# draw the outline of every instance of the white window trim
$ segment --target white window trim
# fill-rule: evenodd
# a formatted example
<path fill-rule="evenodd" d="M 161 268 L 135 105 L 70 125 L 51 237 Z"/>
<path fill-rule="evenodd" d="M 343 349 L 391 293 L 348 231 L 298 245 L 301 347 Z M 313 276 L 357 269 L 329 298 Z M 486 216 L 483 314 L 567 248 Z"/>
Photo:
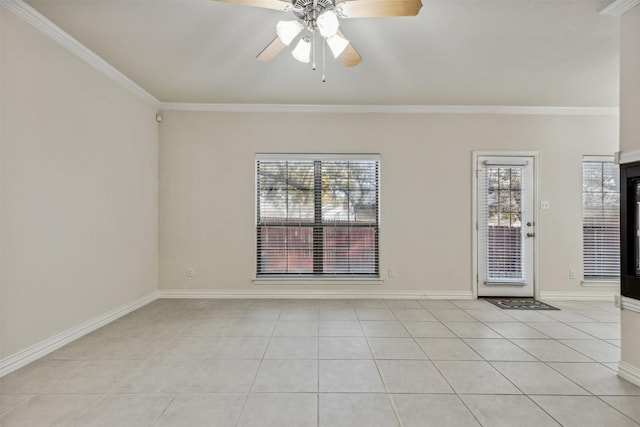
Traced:
<path fill-rule="evenodd" d="M 582 161 L 585 162 L 610 162 L 615 163 L 615 156 L 613 155 L 583 155 L 582 157 Z"/>
<path fill-rule="evenodd" d="M 620 280 L 612 280 L 592 279 L 588 279 L 583 278 L 581 282 L 581 286 L 586 287 L 606 287 L 619 288 L 620 284 Z"/>
<path fill-rule="evenodd" d="M 319 277 L 315 278 L 311 277 L 276 277 L 257 277 L 253 276 L 252 281 L 255 285 L 316 285 L 320 284 L 333 285 L 338 285 L 343 283 L 347 283 L 350 285 L 381 285 L 384 283 L 384 279 L 380 278 L 369 278 L 347 277 Z"/>
<path fill-rule="evenodd" d="M 380 161 L 380 154 L 364 153 L 365 154 L 339 153 L 324 153 L 320 154 L 310 153 L 256 153 L 255 158 L 256 161 L 263 160 L 309 160 L 307 161 L 316 160 L 344 160 L 346 161 L 351 160 L 363 160 Z"/>

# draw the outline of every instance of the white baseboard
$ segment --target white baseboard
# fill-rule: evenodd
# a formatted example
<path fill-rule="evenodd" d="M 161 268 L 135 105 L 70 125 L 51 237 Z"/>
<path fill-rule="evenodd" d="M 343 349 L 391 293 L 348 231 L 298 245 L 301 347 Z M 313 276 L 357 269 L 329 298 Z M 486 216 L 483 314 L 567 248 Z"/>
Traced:
<path fill-rule="evenodd" d="M 618 365 L 618 376 L 634 384 L 635 385 L 640 387 L 640 369 L 627 363 L 620 361 Z"/>
<path fill-rule="evenodd" d="M 540 291 L 540 300 L 576 300 L 589 301 L 587 300 L 596 301 L 609 301 L 613 302 L 616 295 L 620 295 L 617 290 L 615 291 L 592 292 L 570 291 Z"/>
<path fill-rule="evenodd" d="M 624 297 L 621 297 L 621 305 L 622 309 L 628 310 L 640 313 L 640 301 L 638 300 L 626 297 L 622 296 Z"/>
<path fill-rule="evenodd" d="M 298 298 L 305 299 L 354 299 L 358 298 L 365 299 L 473 299 L 472 291 L 393 291 L 371 290 L 252 290 L 241 291 L 233 290 L 219 290 L 167 289 L 157 291 L 158 298 L 201 298 L 240 299 L 247 298 L 266 299 L 271 298 L 294 299 Z"/>
<path fill-rule="evenodd" d="M 153 301 L 157 299 L 157 292 L 154 291 L 141 297 L 120 306 L 101 315 L 87 321 L 81 323 L 71 328 L 19 352 L 0 360 L 0 377 L 8 374 L 42 357 L 87 334 Z"/>

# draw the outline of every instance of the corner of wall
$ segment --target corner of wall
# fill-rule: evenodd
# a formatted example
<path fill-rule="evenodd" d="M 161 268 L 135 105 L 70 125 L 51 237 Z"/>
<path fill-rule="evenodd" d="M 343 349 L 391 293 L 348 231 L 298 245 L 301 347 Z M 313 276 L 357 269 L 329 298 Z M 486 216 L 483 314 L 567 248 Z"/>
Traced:
<path fill-rule="evenodd" d="M 71 342 L 96 330 L 101 327 L 106 325 L 129 313 L 134 311 L 154 301 L 158 298 L 158 293 L 155 291 L 106 312 L 101 315 L 81 323 L 71 328 L 33 345 L 4 359 L 0 359 L 0 377 L 4 376 L 58 349 Z"/>

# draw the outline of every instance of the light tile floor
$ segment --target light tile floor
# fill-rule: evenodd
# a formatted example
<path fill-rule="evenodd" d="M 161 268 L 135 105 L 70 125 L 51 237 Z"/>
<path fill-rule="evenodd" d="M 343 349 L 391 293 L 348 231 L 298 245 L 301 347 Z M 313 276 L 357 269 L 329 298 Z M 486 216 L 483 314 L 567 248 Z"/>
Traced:
<path fill-rule="evenodd" d="M 440 426 L 640 426 L 640 389 L 616 376 L 615 367 L 620 355 L 620 312 L 610 302 L 555 302 L 563 311 L 503 311 L 484 301 L 396 300 L 158 300 L 64 347 L 46 357 L 0 379 L 0 425 L 4 427 L 169 426 L 277 426 L 419 427 Z"/>

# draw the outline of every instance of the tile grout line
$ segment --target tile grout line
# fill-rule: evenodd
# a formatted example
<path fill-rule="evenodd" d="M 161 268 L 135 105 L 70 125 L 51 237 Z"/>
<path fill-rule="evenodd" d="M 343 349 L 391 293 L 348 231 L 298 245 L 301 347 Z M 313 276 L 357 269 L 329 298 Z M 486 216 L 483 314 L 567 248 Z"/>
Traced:
<path fill-rule="evenodd" d="M 607 402 L 603 399 L 602 400 L 602 395 L 594 395 L 594 397 L 595 397 L 606 405 L 633 422 L 639 425 L 640 425 L 640 422 L 638 422 L 617 408 Z"/>
<path fill-rule="evenodd" d="M 477 421 L 480 426 L 482 426 L 482 424 L 474 412 L 470 409 L 465 401 L 461 398 L 459 393 L 455 389 L 452 385 L 450 381 L 446 377 L 441 370 L 422 347 L 416 342 L 416 344 L 422 349 L 426 356 L 438 373 L 444 380 L 452 391 L 453 393 L 466 409 L 471 416 Z M 448 327 L 443 322 L 438 319 L 439 322 L 459 339 L 461 339 L 455 332 Z M 431 314 L 427 308 L 424 309 Z"/>
<path fill-rule="evenodd" d="M 163 410 L 158 416 L 156 420 L 153 424 L 154 427 L 158 426 L 163 416 L 176 399 L 178 394 L 179 393 L 173 393 L 173 395 L 171 399 L 167 405 Z"/>
<path fill-rule="evenodd" d="M 550 413 L 547 411 L 537 402 L 529 395 L 526 395 L 527 399 L 532 402 L 535 406 L 536 407 L 543 411 L 546 414 L 553 420 L 559 424 L 561 427 L 562 425 L 562 423 L 558 420 Z"/>
<path fill-rule="evenodd" d="M 379 366 L 378 361 L 374 353 L 369 340 L 369 336 L 365 332 L 359 319 L 360 326 L 362 330 L 374 363 L 375 367 L 383 386 L 385 390 L 385 393 L 394 413 L 397 422 L 399 427 L 404 427 L 404 424 L 400 415 L 399 411 L 387 384 L 383 376 Z M 396 318 L 399 322 L 399 320 L 395 314 L 388 306 L 387 302 L 383 300 L 386 307 Z M 356 310 L 356 315 L 359 317 Z"/>
<path fill-rule="evenodd" d="M 281 317 L 283 308 L 281 308 L 268 340 L 264 350 L 263 351 L 261 359 L 253 379 L 245 395 L 241 410 L 240 410 L 234 426 L 238 427 L 239 423 L 246 408 L 248 401 L 249 396 L 255 384 L 258 375 L 263 364 L 265 355 L 269 348 L 273 334 Z"/>

